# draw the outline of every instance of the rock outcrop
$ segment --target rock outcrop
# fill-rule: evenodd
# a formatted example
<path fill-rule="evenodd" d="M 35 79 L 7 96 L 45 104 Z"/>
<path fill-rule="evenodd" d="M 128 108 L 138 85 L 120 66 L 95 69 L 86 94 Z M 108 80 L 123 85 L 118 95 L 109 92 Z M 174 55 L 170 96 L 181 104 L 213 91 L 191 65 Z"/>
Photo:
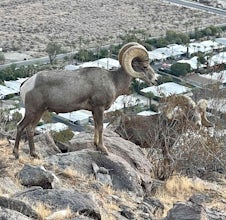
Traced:
<path fill-rule="evenodd" d="M 11 152 L 7 143 L 3 147 L 3 151 L 10 153 L 0 155 L 1 166 L 0 167 L 0 191 L 2 195 L 0 197 L 0 218 L 4 219 L 44 219 L 48 220 L 59 219 L 82 219 L 86 220 L 99 219 L 117 219 L 121 220 L 132 219 L 162 219 L 166 208 L 162 201 L 155 197 L 164 187 L 164 181 L 156 180 L 151 176 L 152 164 L 147 158 L 145 152 L 138 146 L 122 138 L 112 131 L 105 129 L 104 138 L 107 147 L 110 153 L 107 156 L 96 150 L 93 141 L 93 134 L 88 132 L 82 132 L 67 144 L 57 146 L 54 142 L 50 134 L 41 134 L 35 137 L 35 144 L 38 152 L 42 159 L 35 159 L 29 158 L 28 146 L 25 142 L 21 150 L 22 152 L 20 160 L 12 159 Z M 206 203 L 211 202 L 211 199 L 203 194 L 196 194 L 188 199 L 190 200 L 177 202 L 168 212 L 164 220 L 179 219 L 226 219 L 226 214 L 222 211 L 212 209 L 206 206 Z M 216 188 L 213 182 L 207 186 L 213 190 L 217 190 L 215 194 L 220 193 L 221 187 Z M 36 209 L 40 204 L 43 206 L 42 211 Z M 49 210 L 48 215 L 44 213 L 44 209 Z M 206 179 L 213 179 L 206 175 Z M 206 180 L 199 179 L 201 183 Z M 220 184 L 225 184 L 223 179 Z"/>

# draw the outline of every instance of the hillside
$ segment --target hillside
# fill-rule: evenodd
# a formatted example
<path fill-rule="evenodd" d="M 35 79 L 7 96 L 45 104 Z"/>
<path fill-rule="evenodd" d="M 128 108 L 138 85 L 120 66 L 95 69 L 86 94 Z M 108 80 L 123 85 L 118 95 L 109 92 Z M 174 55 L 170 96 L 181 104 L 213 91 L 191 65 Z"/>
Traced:
<path fill-rule="evenodd" d="M 107 0 L 100 1 L 94 0 L 75 1 L 65 0 L 21 0 L 17 1 L 13 0 L 2 0 L 0 3 L 0 47 L 4 50 L 10 50 L 27 51 L 30 55 L 39 56 L 50 40 L 54 40 L 61 43 L 66 49 L 70 49 L 69 45 L 74 42 L 77 47 L 79 45 L 79 37 L 83 47 L 119 42 L 118 36 L 132 30 L 143 30 L 144 37 L 157 36 L 165 35 L 166 30 L 172 30 L 185 31 L 217 24 L 226 23 L 226 17 L 219 16 L 183 7 L 161 0 L 146 0 L 142 1 L 126 0 L 117 0 L 113 1 Z"/>
<path fill-rule="evenodd" d="M 189 177 L 177 174 L 165 181 L 156 180 L 148 170 L 154 169 L 153 163 L 149 161 L 138 146 L 121 138 L 114 132 L 105 129 L 105 139 L 111 156 L 100 155 L 93 145 L 92 139 L 93 134 L 89 132 L 84 132 L 76 136 L 70 150 L 66 153 L 58 153 L 59 149 L 54 143 L 49 134 L 42 134 L 35 137 L 36 149 L 40 156 L 40 160 L 29 157 L 27 143 L 21 143 L 20 159 L 16 161 L 12 155 L 12 144 L 8 143 L 6 139 L 0 139 L 0 219 L 17 220 L 43 219 L 48 220 L 67 220 L 71 219 L 78 220 L 124 220 L 128 219 L 141 220 L 155 220 L 159 219 L 170 220 L 174 219 L 181 220 L 190 219 L 194 220 L 207 219 L 226 219 L 226 184 L 225 175 L 215 172 L 209 172 L 201 178 L 195 176 Z"/>

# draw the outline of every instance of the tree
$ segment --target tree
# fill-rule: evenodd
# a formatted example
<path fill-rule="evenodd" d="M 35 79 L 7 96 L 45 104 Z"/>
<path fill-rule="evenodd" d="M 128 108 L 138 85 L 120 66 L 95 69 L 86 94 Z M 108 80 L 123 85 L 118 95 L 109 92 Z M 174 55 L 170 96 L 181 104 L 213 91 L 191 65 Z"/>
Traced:
<path fill-rule="evenodd" d="M 57 53 L 58 55 L 61 51 L 61 45 L 56 42 L 50 42 L 47 44 L 46 51 L 48 54 L 51 65 L 52 63 L 53 65 L 53 61 L 56 59 Z"/>
<path fill-rule="evenodd" d="M 0 64 L 4 64 L 5 62 L 5 57 L 3 53 L 1 51 L 0 54 Z"/>
<path fill-rule="evenodd" d="M 178 76 L 184 76 L 189 72 L 191 71 L 191 67 L 190 64 L 186 63 L 181 63 L 177 62 L 177 63 L 171 65 L 171 70 L 173 75 Z"/>

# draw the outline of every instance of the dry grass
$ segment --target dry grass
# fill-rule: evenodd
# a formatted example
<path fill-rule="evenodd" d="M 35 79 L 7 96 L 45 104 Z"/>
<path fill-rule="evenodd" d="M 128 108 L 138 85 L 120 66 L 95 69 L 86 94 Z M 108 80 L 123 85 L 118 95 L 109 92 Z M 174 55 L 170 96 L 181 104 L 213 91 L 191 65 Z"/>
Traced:
<path fill-rule="evenodd" d="M 52 214 L 52 212 L 50 208 L 43 204 L 43 203 L 40 202 L 38 203 L 34 206 L 33 207 L 34 210 L 40 215 L 41 219 L 45 219 L 47 217 Z"/>
<path fill-rule="evenodd" d="M 137 210 L 139 203 L 138 198 L 126 192 L 115 190 L 111 187 L 107 185 L 103 185 L 92 176 L 82 175 L 72 167 L 67 167 L 66 169 L 62 170 L 57 167 L 48 167 L 48 170 L 52 170 L 60 179 L 62 187 L 67 188 L 74 189 L 80 192 L 92 193 L 96 199 L 100 208 L 100 212 L 103 220 L 116 220 L 115 213 L 120 212 L 120 205 L 124 204 L 133 210 Z M 165 182 L 164 186 L 156 193 L 155 197 L 159 199 L 165 205 L 164 216 L 165 216 L 170 208 L 172 208 L 173 204 L 178 201 L 185 201 L 190 197 L 196 193 L 204 193 L 210 195 L 212 200 L 205 205 L 208 207 L 212 207 L 221 210 L 226 210 L 226 205 L 221 201 L 226 199 L 226 181 L 216 189 L 203 181 L 195 180 L 182 176 L 174 176 Z M 21 170 L 24 164 L 45 165 L 44 160 L 33 159 L 26 155 L 21 155 L 20 160 L 15 160 L 12 155 L 12 148 L 6 140 L 0 140 L 0 161 L 2 160 L 6 165 L 7 176 L 9 176 L 22 190 L 22 187 L 15 175 L 19 170 Z M 41 203 L 37 203 L 34 208 L 40 215 L 44 219 L 55 214 L 54 219 L 59 220 L 64 219 L 66 215 L 75 217 L 76 213 L 72 213 L 69 209 L 53 213 L 49 207 Z M 0 187 L 0 195 L 3 193 Z M 134 211 L 138 216 L 139 220 L 139 216 L 138 212 Z"/>
<path fill-rule="evenodd" d="M 222 202 L 222 199 L 226 200 L 226 183 L 224 186 L 213 189 L 215 184 L 216 187 L 216 183 L 209 183 L 198 179 L 193 179 L 183 176 L 174 176 L 167 180 L 164 185 L 163 188 L 159 189 L 155 196 L 165 205 L 164 214 L 165 217 L 168 211 L 168 210 L 172 208 L 174 203 L 178 201 L 185 201 L 189 198 L 196 193 L 202 193 L 209 196 L 211 199 L 211 201 L 206 203 L 207 208 L 214 208 L 218 210 L 226 210 L 226 204 Z"/>
<path fill-rule="evenodd" d="M 12 49 L 36 55 L 41 55 L 49 41 L 52 40 L 59 42 L 68 50 L 72 41 L 78 50 L 80 36 L 82 40 L 82 47 L 115 43 L 119 41 L 119 36 L 131 30 L 143 30 L 146 37 L 163 35 L 168 30 L 194 30 L 195 27 L 199 28 L 226 22 L 226 18 L 222 16 L 212 14 L 198 10 L 187 8 L 161 0 L 145 0 L 141 1 L 121 0 L 112 1 L 108 0 L 99 1 L 93 0 L 76 1 L 62 0 L 37 1 L 31 0 L 28 2 L 8 0 L 0 0 L 0 12 L 1 16 L 0 25 L 2 27 L 0 31 L 0 47 L 8 49 Z"/>
<path fill-rule="evenodd" d="M 198 192 L 203 192 L 208 188 L 203 182 L 199 181 L 192 181 L 190 178 L 182 176 L 173 176 L 165 182 L 163 188 L 159 189 L 155 196 L 165 205 L 164 216 L 167 214 L 168 210 L 172 208 L 173 204 L 178 201 L 185 201 L 195 193 Z"/>

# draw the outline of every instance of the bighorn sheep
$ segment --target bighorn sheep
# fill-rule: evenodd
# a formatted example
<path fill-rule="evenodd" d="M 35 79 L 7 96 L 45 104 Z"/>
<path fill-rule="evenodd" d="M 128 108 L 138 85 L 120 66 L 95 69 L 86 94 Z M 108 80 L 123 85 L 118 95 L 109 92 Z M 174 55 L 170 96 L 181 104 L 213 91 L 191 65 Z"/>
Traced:
<path fill-rule="evenodd" d="M 95 67 L 90 67 L 84 68 L 74 71 L 58 71 L 54 70 L 50 71 L 43 71 L 34 75 L 22 84 L 20 91 L 20 95 L 25 107 L 25 117 L 17 124 L 17 133 L 13 153 L 17 159 L 19 156 L 19 144 L 22 132 L 26 129 L 29 143 L 30 153 L 31 156 L 37 157 L 33 140 L 34 130 L 44 111 L 48 110 L 49 111 L 59 113 L 64 113 L 82 109 L 84 109 L 92 111 L 95 126 L 94 139 L 94 143 L 99 150 L 106 154 L 108 154 L 107 148 L 103 145 L 103 116 L 104 110 L 108 109 L 117 97 L 125 93 L 129 86 L 132 78 L 141 78 L 149 84 L 156 82 L 156 76 L 154 71 L 149 64 L 149 59 L 147 51 L 143 46 L 137 43 L 132 42 L 123 46 L 119 52 L 119 60 L 121 67 L 117 70 L 110 71 Z"/>
<path fill-rule="evenodd" d="M 116 126 L 115 131 L 122 137 L 129 140 L 143 148 L 151 148 L 156 147 L 162 150 L 162 153 L 164 161 L 163 170 L 161 174 L 161 179 L 167 178 L 167 171 L 170 167 L 170 149 L 175 143 L 177 139 L 189 129 L 198 129 L 202 126 L 207 127 L 211 127 L 214 125 L 206 118 L 206 114 L 207 100 L 202 99 L 196 103 L 189 97 L 184 95 L 172 95 L 172 96 L 165 98 L 161 100 L 163 106 L 160 114 L 153 115 L 149 116 L 133 116 L 129 117 L 125 115 L 121 115 L 121 120 L 118 126 Z"/>

